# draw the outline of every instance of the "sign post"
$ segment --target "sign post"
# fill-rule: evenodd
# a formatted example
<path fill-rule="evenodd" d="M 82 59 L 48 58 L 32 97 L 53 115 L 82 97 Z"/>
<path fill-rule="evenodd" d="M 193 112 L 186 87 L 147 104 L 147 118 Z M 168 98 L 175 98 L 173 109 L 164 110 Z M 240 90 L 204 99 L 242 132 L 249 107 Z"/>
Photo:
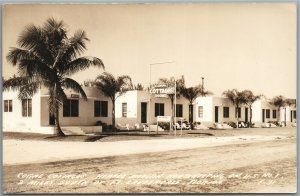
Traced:
<path fill-rule="evenodd" d="M 155 65 L 166 64 L 174 63 L 174 61 L 165 61 L 167 62 L 163 62 L 151 63 L 149 65 L 149 90 L 151 90 L 152 89 L 151 84 L 151 66 Z M 148 121 L 149 125 L 149 135 L 150 133 L 150 128 L 151 112 L 151 94 L 162 94 L 164 93 L 151 93 L 150 91 L 149 98 L 149 123 Z M 167 94 L 173 94 L 173 93 L 166 93 L 166 91 L 169 91 L 165 89 L 165 93 L 164 94 L 166 94 L 166 95 L 156 95 L 156 97 L 165 97 L 167 98 Z M 175 96 L 176 96 L 176 83 L 175 85 L 175 94 L 174 92 Z M 171 127 L 170 128 L 171 130 Z"/>
<path fill-rule="evenodd" d="M 176 98 L 176 85 L 175 83 L 175 88 L 171 86 L 168 86 L 164 84 L 158 84 L 156 85 L 151 88 L 150 89 L 150 94 L 154 94 L 155 97 L 168 98 L 169 93 L 170 94 L 174 94 Z M 170 124 L 170 129 L 171 131 L 172 127 L 173 122 L 171 122 L 173 118 L 172 118 L 171 117 Z M 157 134 L 158 132 L 158 120 L 157 122 Z M 175 115 L 173 114 L 172 114 L 172 117 Z M 175 110 L 176 112 L 176 108 L 175 106 Z M 175 102 L 176 104 L 176 99 Z M 174 107 L 173 105 L 172 107 Z"/>

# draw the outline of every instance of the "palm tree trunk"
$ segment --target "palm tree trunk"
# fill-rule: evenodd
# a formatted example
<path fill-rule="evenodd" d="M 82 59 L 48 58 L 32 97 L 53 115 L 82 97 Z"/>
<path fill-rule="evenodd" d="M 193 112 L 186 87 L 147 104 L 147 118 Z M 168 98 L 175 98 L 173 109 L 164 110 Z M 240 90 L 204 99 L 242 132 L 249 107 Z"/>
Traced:
<path fill-rule="evenodd" d="M 252 123 L 252 106 L 251 105 L 249 106 L 250 110 L 250 117 L 249 122 L 251 126 Z M 249 127 L 250 127 L 250 126 L 249 125 Z"/>
<path fill-rule="evenodd" d="M 279 125 L 281 125 L 280 118 L 280 107 L 278 107 L 278 117 L 277 117 Z"/>
<path fill-rule="evenodd" d="M 189 105 L 189 122 L 191 126 L 193 122 L 193 106 L 191 102 Z"/>
<path fill-rule="evenodd" d="M 284 116 L 285 114 L 284 119 L 284 124 L 286 127 L 286 107 L 284 107 L 284 111 L 285 113 Z"/>
<path fill-rule="evenodd" d="M 237 129 L 239 124 L 238 110 L 239 108 L 237 104 L 236 109 L 236 113 L 237 125 Z"/>
<path fill-rule="evenodd" d="M 61 129 L 59 121 L 59 109 L 57 106 L 55 110 L 55 114 L 56 128 L 56 135 L 59 136 L 64 137 L 65 135 Z"/>
<path fill-rule="evenodd" d="M 114 130 L 115 128 L 115 100 L 113 97 L 112 102 L 112 123 Z"/>

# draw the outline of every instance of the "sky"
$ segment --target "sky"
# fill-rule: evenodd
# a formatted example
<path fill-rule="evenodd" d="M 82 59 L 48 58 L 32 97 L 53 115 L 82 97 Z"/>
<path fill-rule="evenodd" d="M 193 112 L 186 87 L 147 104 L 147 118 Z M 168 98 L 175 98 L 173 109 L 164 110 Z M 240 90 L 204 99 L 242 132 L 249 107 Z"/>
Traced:
<path fill-rule="evenodd" d="M 141 83 L 146 86 L 162 77 L 172 77 L 179 78 L 184 75 L 187 87 L 201 84 L 201 77 L 204 77 L 204 87 L 216 96 L 221 96 L 223 91 L 235 88 L 239 90 L 250 89 L 256 94 L 263 94 L 270 98 L 277 95 L 283 95 L 289 98 L 296 98 L 296 44 L 297 38 L 296 34 L 297 22 L 296 4 L 290 3 L 210 3 L 188 4 L 98 4 L 72 5 L 68 4 L 40 5 L 5 5 L 3 11 L 3 53 L 2 68 L 4 77 L 8 78 L 17 73 L 16 68 L 9 64 L 5 59 L 10 47 L 17 47 L 17 38 L 27 25 L 32 24 L 40 26 L 50 17 L 64 21 L 71 35 L 78 29 L 85 30 L 90 41 L 83 56 L 95 56 L 103 60 L 106 71 L 116 76 L 125 75 L 131 76 L 134 84 Z M 92 68 L 71 76 L 81 83 L 85 80 L 93 80 L 105 70 L 97 68 Z"/>

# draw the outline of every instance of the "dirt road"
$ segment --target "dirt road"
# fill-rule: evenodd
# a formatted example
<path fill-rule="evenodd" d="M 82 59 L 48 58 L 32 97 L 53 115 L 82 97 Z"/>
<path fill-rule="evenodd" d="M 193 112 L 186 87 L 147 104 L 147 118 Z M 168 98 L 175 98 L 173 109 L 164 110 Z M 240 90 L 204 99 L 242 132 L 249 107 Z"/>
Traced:
<path fill-rule="evenodd" d="M 32 164 L 10 165 L 4 166 L 4 191 L 7 193 L 270 193 L 289 193 L 296 192 L 296 131 L 291 131 L 292 135 L 285 137 L 280 137 L 265 141 L 247 141 L 236 144 L 223 143 L 223 145 L 162 152 L 156 152 L 131 155 L 114 156 L 99 158 L 80 159 L 69 161 L 64 161 Z"/>

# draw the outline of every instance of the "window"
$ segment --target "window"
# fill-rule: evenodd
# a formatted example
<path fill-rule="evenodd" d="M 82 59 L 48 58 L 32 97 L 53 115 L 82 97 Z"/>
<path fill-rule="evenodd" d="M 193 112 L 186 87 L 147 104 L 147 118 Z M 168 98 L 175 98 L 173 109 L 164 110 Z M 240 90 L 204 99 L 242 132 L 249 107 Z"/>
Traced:
<path fill-rule="evenodd" d="M 122 103 L 122 117 L 127 117 L 127 103 Z"/>
<path fill-rule="evenodd" d="M 240 108 L 236 108 L 237 114 L 238 114 L 238 118 L 241 118 L 241 108 L 239 107 Z M 235 115 L 236 117 L 236 114 Z"/>
<path fill-rule="evenodd" d="M 266 109 L 266 118 L 270 118 L 270 109 Z"/>
<path fill-rule="evenodd" d="M 293 118 L 296 119 L 297 118 L 296 115 L 296 111 L 297 110 L 293 111 Z"/>
<path fill-rule="evenodd" d="M 183 105 L 181 104 L 176 104 L 176 117 L 182 117 L 183 115 Z"/>
<path fill-rule="evenodd" d="M 12 112 L 12 100 L 4 100 L 4 112 Z"/>
<path fill-rule="evenodd" d="M 22 116 L 25 117 L 31 117 L 32 115 L 32 99 L 22 99 Z"/>
<path fill-rule="evenodd" d="M 277 118 L 277 111 L 275 110 L 272 111 L 272 116 L 273 118 Z"/>
<path fill-rule="evenodd" d="M 106 101 L 96 101 L 95 99 L 94 104 L 94 116 L 97 117 L 107 117 L 108 115 L 108 102 Z"/>
<path fill-rule="evenodd" d="M 223 117 L 225 118 L 229 118 L 229 107 L 223 107 Z"/>
<path fill-rule="evenodd" d="M 155 117 L 158 116 L 164 116 L 164 104 L 162 103 L 155 103 Z"/>
<path fill-rule="evenodd" d="M 203 106 L 198 106 L 198 117 L 201 118 L 203 117 Z"/>
<path fill-rule="evenodd" d="M 73 99 L 69 99 L 65 101 L 63 105 L 63 116 L 66 117 L 78 117 L 79 115 L 79 100 Z"/>

